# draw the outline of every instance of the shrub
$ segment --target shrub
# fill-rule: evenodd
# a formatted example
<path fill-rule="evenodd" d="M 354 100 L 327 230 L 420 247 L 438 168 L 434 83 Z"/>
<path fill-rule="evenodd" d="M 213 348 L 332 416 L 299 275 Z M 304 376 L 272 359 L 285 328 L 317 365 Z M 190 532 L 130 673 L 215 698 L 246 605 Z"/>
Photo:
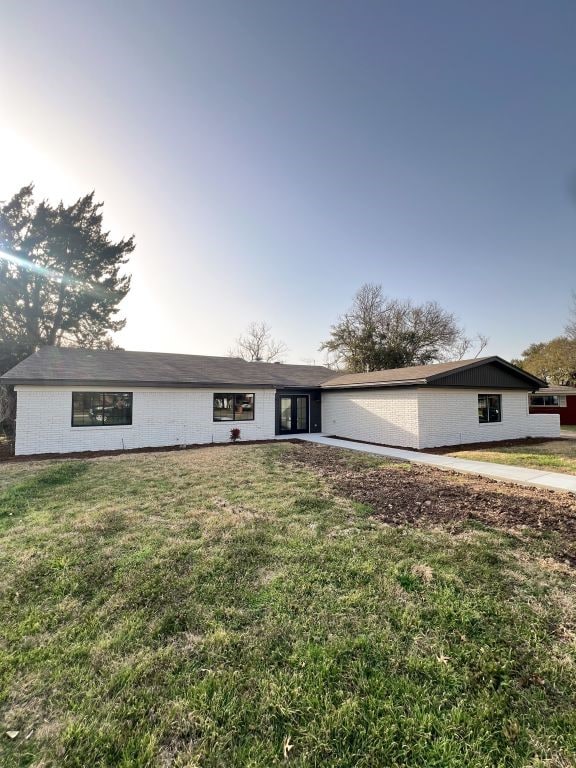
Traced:
<path fill-rule="evenodd" d="M 230 430 L 230 440 L 235 443 L 236 441 L 240 439 L 241 432 L 239 428 L 235 427 Z"/>

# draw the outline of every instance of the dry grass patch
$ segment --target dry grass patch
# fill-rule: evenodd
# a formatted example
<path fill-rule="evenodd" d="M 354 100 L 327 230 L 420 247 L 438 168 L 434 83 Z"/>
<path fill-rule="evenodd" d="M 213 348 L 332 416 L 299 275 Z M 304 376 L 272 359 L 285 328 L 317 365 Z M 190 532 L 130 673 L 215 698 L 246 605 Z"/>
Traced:
<path fill-rule="evenodd" d="M 576 474 L 576 440 L 559 439 L 538 443 L 523 444 L 519 443 L 506 446 L 497 446 L 492 448 L 488 446 L 471 450 L 451 450 L 447 455 L 468 459 L 492 462 L 541 470 L 571 474 Z"/>

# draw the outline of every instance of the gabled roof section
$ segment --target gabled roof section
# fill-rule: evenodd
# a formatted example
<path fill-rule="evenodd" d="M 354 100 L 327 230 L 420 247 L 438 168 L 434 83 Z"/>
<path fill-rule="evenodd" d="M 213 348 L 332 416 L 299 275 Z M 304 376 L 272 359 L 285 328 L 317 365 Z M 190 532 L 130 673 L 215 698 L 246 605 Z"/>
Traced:
<path fill-rule="evenodd" d="M 396 387 L 403 386 L 463 386 L 535 389 L 546 387 L 546 383 L 498 357 L 491 357 L 386 370 L 357 374 L 337 374 L 324 366 L 318 366 L 247 362 L 239 358 L 116 350 L 96 350 L 72 348 L 45 347 L 30 356 L 0 377 L 5 383 L 53 386 L 91 386 L 106 387 L 125 386 L 160 387 L 309 388 L 321 387 L 325 389 Z"/>
<path fill-rule="evenodd" d="M 30 356 L 0 377 L 6 383 L 13 384 L 79 386 L 124 386 L 128 385 L 156 387 L 215 387 L 306 388 L 317 387 L 333 372 L 321 366 L 294 365 L 274 363 L 247 362 L 239 358 L 116 350 L 96 350 L 72 348 L 44 347 Z"/>
<path fill-rule="evenodd" d="M 546 385 L 543 381 L 497 356 L 393 369 L 356 374 L 344 374 L 327 379 L 321 386 L 326 389 L 339 388 L 361 388 L 411 386 L 445 386 L 519 388 L 534 390 Z"/>

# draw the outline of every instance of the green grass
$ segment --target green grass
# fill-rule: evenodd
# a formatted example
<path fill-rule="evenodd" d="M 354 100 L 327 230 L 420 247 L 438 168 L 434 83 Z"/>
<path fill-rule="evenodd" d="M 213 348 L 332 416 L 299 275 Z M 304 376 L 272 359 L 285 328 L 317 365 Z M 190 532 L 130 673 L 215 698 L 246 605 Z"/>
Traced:
<path fill-rule="evenodd" d="M 368 508 L 334 496 L 321 478 L 307 468 L 287 464 L 293 445 L 243 446 L 76 461 L 3 465 L 0 474 L 0 703 L 3 725 L 0 741 L 0 766 L 49 768 L 242 767 L 284 766 L 474 768 L 492 766 L 550 768 L 576 765 L 576 669 L 573 572 L 549 558 L 542 542 L 529 536 L 524 540 L 476 525 L 452 531 L 386 527 L 373 519 Z M 4 734 L 7 730 L 20 731 L 13 741 Z"/>
<path fill-rule="evenodd" d="M 561 431 L 565 431 L 571 432 L 576 431 L 576 425 L 564 425 L 561 427 Z"/>
<path fill-rule="evenodd" d="M 481 449 L 452 451 L 448 455 L 464 458 L 498 463 L 572 474 L 576 474 L 576 441 L 566 440 L 555 440 L 547 442 L 534 444 L 521 444 L 506 446 L 485 447 Z"/>

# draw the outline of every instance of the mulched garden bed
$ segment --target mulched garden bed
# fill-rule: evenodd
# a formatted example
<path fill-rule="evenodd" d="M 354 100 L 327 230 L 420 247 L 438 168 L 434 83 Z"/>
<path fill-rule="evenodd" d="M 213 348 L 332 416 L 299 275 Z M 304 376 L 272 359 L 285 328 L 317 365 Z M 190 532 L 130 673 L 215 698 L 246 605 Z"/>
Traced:
<path fill-rule="evenodd" d="M 463 521 L 474 521 L 513 533 L 530 530 L 540 533 L 558 533 L 563 537 L 563 550 L 558 557 L 576 568 L 576 496 L 570 493 L 525 487 L 472 475 L 466 475 L 416 464 L 401 465 L 390 462 L 375 467 L 356 465 L 344 449 L 300 443 L 287 456 L 289 461 L 304 465 L 317 471 L 339 495 L 369 505 L 378 519 L 388 524 L 427 527 L 438 526 L 458 528 Z"/>
<path fill-rule="evenodd" d="M 4 456 L 0 450 L 0 461 L 25 462 L 53 459 L 85 459 L 130 454 L 169 452 L 187 450 L 194 450 L 215 447 L 223 447 L 237 445 L 256 445 L 277 443 L 273 440 L 239 440 L 235 443 L 231 441 L 226 442 L 191 444 L 182 444 L 167 446 L 145 447 L 130 449 L 87 451 L 64 453 L 48 453 L 21 455 L 15 456 L 11 453 L 6 452 Z M 296 442 L 296 438 L 292 440 L 288 439 L 283 442 Z"/>
<path fill-rule="evenodd" d="M 524 446 L 528 447 L 552 442 L 565 443 L 566 437 L 549 437 L 547 438 L 527 438 L 506 440 L 485 442 L 467 443 L 449 446 L 443 446 L 427 449 L 423 449 L 425 452 L 437 454 L 450 454 L 456 452 L 465 451 L 486 450 L 510 447 L 517 447 Z"/>
<path fill-rule="evenodd" d="M 456 451 L 477 450 L 485 450 L 489 448 L 527 446 L 536 445 L 553 442 L 564 442 L 568 438 L 564 437 L 534 438 L 523 438 L 484 442 L 452 444 L 452 445 L 418 449 L 409 447 L 389 444 L 379 443 L 348 438 L 336 435 L 330 435 L 329 437 L 340 440 L 364 444 L 368 445 L 412 451 L 416 453 L 449 454 Z"/>
<path fill-rule="evenodd" d="M 11 441 L 0 439 L 0 461 L 12 458 L 13 454 L 13 444 Z"/>

